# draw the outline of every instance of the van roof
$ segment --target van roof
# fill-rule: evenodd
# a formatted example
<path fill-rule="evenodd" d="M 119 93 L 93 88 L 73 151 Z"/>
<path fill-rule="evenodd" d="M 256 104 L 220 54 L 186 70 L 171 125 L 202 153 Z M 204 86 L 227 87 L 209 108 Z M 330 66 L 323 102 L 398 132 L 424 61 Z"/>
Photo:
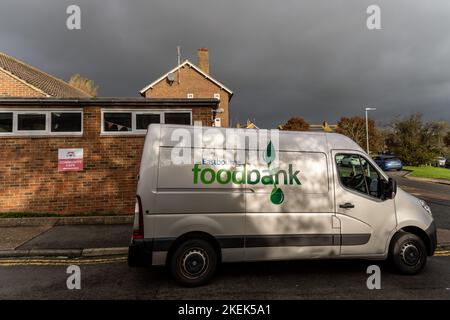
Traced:
<path fill-rule="evenodd" d="M 276 129 L 255 129 L 233 128 L 199 127 L 187 125 L 155 124 L 151 124 L 147 134 L 155 134 L 158 130 L 161 137 L 160 146 L 176 146 L 180 140 L 172 141 L 172 134 L 175 129 L 185 129 L 193 133 L 191 135 L 203 133 L 203 147 L 219 148 L 224 145 L 223 140 L 220 136 L 235 139 L 254 136 L 267 136 L 267 141 L 271 140 L 271 134 L 279 133 L 279 150 L 302 150 L 314 152 L 327 152 L 331 149 L 364 151 L 359 145 L 349 138 L 341 134 L 336 133 L 314 132 L 292 131 L 284 131 Z M 204 139 L 206 131 L 211 135 L 208 139 Z M 258 148 L 249 144 L 248 149 L 253 149 Z M 217 135 L 217 139 L 214 139 L 214 135 Z M 194 145 L 194 141 L 191 141 L 192 145 Z"/>

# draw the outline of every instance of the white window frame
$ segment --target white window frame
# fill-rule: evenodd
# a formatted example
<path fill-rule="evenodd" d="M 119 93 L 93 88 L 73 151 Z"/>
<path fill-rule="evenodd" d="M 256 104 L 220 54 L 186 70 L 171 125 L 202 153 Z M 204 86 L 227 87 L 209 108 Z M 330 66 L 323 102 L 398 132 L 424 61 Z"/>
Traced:
<path fill-rule="evenodd" d="M 192 93 L 187 93 L 187 99 L 194 99 L 194 94 Z"/>
<path fill-rule="evenodd" d="M 222 99 L 221 98 L 221 97 L 220 93 L 214 93 L 213 97 L 218 100 Z"/>
<path fill-rule="evenodd" d="M 9 109 L 0 109 L 0 113 L 13 113 L 13 121 L 12 132 L 0 132 L 0 137 L 23 136 L 82 136 L 84 131 L 84 121 L 83 110 L 79 108 L 75 109 L 74 108 L 68 109 L 63 108 L 53 109 L 44 109 L 46 110 L 38 109 L 34 110 L 32 109 L 13 108 Z M 51 114 L 56 112 L 59 113 L 81 113 L 81 131 L 73 132 L 51 132 Z M 46 116 L 45 130 L 18 130 L 18 114 L 42 114 Z"/>
<path fill-rule="evenodd" d="M 100 135 L 136 135 L 145 135 L 148 131 L 145 129 L 136 129 L 136 115 L 141 114 L 160 114 L 160 123 L 163 124 L 165 123 L 165 113 L 189 113 L 190 117 L 190 126 L 193 122 L 192 111 L 191 109 L 175 109 L 177 110 L 169 109 L 114 109 L 103 108 L 101 111 L 101 118 Z M 132 119 L 132 131 L 105 131 L 104 123 L 105 125 L 104 116 L 105 113 L 131 113 Z"/>

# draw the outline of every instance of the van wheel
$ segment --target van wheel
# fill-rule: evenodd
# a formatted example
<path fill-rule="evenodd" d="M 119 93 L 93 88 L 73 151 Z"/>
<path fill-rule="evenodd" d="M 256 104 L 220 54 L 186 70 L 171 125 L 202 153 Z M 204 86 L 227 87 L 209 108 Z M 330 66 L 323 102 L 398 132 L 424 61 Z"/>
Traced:
<path fill-rule="evenodd" d="M 427 253 L 426 248 L 422 240 L 417 236 L 411 233 L 401 232 L 394 236 L 392 243 L 390 255 L 394 266 L 400 273 L 412 275 L 416 274 L 422 270 L 425 267 L 427 259 Z"/>
<path fill-rule="evenodd" d="M 170 261 L 170 266 L 171 272 L 175 280 L 180 284 L 189 287 L 200 286 L 209 282 L 215 273 L 217 265 L 217 254 L 212 245 L 208 242 L 202 239 L 191 239 L 181 244 L 175 251 Z"/>

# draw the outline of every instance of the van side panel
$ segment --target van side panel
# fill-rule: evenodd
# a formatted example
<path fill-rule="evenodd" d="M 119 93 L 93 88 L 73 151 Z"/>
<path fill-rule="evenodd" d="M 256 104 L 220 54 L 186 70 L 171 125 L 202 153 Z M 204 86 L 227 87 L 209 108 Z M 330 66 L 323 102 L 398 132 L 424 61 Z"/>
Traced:
<path fill-rule="evenodd" d="M 245 256 L 246 260 L 266 260 L 316 258 L 331 257 L 339 255 L 340 247 L 338 242 L 339 234 L 339 229 L 333 228 L 332 218 L 334 214 L 332 186 L 328 168 L 327 156 L 325 152 L 306 151 L 297 149 L 286 149 L 284 142 L 288 137 L 291 142 L 297 138 L 280 135 L 279 165 L 282 174 L 278 174 L 278 182 L 276 186 L 284 193 L 284 199 L 282 203 L 272 203 L 271 196 L 275 186 L 260 184 L 248 187 L 252 192 L 246 194 L 246 245 Z M 267 164 L 259 162 L 253 163 L 248 162 L 249 170 L 256 169 L 260 171 L 267 169 Z M 305 140 L 297 142 L 305 145 Z"/>
<path fill-rule="evenodd" d="M 182 146 L 173 146 L 165 139 L 159 147 L 159 156 L 157 178 L 157 185 L 154 191 L 154 200 L 151 212 L 154 219 L 153 265 L 159 265 L 164 264 L 170 247 L 178 237 L 191 232 L 203 232 L 213 236 L 218 242 L 222 250 L 222 262 L 243 261 L 244 249 L 245 221 L 245 185 L 239 185 L 224 181 L 227 177 L 227 173 L 221 173 L 222 183 L 211 180 L 221 170 L 235 170 L 237 164 L 232 162 L 217 162 L 235 158 L 235 150 L 225 151 L 213 148 Z M 179 157 L 188 154 L 188 161 L 193 155 L 196 151 L 200 156 L 199 161 L 194 163 L 190 161 L 185 162 Z"/>

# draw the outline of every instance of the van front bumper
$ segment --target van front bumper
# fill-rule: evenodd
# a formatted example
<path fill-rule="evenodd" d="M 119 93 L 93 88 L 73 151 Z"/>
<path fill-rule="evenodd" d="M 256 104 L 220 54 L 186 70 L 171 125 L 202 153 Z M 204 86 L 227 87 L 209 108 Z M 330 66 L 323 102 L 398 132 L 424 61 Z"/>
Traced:
<path fill-rule="evenodd" d="M 430 224 L 430 226 L 425 231 L 428 236 L 429 242 L 429 255 L 431 256 L 433 255 L 435 251 L 437 246 L 437 242 L 436 225 L 434 221 Z"/>
<path fill-rule="evenodd" d="M 144 267 L 152 265 L 153 242 L 148 240 L 140 239 L 135 239 L 130 242 L 128 253 L 128 265 L 131 267 Z"/>

